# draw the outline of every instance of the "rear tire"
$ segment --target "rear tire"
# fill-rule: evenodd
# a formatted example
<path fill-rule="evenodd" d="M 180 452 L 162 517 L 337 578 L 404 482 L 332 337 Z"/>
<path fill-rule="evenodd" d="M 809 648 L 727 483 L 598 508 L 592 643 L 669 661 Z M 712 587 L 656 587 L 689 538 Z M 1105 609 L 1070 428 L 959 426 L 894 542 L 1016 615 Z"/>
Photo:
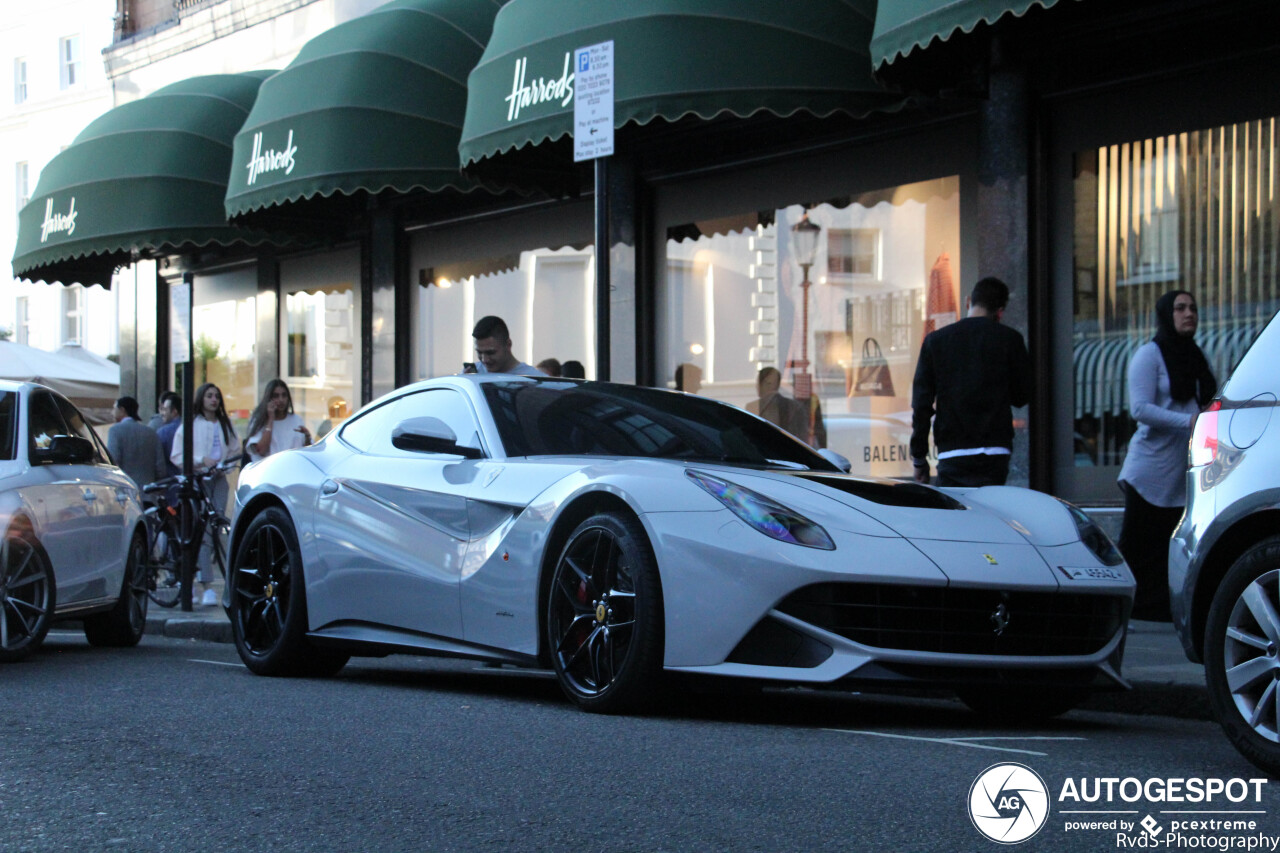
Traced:
<path fill-rule="evenodd" d="M 88 617 L 84 620 L 83 627 L 86 638 L 91 645 L 101 647 L 131 647 L 137 645 L 145 632 L 148 601 L 149 569 L 147 559 L 145 539 L 141 534 L 134 534 L 129 546 L 120 596 L 112 610 Z"/>
<path fill-rule="evenodd" d="M 349 655 L 315 647 L 307 638 L 308 622 L 303 567 L 295 530 L 288 514 L 278 507 L 269 507 L 251 521 L 242 537 L 230 570 L 231 591 L 229 612 L 236 649 L 244 664 L 256 674 L 267 676 L 330 676 L 337 673 L 349 659 Z"/>
<path fill-rule="evenodd" d="M 28 657 L 41 645 L 49 629 L 56 602 L 56 585 L 53 570 L 39 542 L 28 532 L 9 529 L 0 545 L 0 662 L 16 662 Z"/>
<path fill-rule="evenodd" d="M 1280 536 L 1273 536 L 1253 546 L 1236 560 L 1216 591 L 1207 615 L 1204 655 L 1206 680 L 1211 707 L 1229 740 L 1244 757 L 1273 777 L 1280 775 Z"/>

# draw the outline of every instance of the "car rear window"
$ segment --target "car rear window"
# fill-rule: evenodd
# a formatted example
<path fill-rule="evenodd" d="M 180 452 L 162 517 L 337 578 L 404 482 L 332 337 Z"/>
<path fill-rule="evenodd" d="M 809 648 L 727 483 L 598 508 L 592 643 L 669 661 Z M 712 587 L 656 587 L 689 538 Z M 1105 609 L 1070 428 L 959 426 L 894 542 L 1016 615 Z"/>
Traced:
<path fill-rule="evenodd" d="M 1280 395 L 1280 373 L 1275 368 L 1280 359 L 1280 312 L 1260 332 L 1232 374 L 1224 389 L 1224 395 L 1234 400 L 1247 400 L 1266 392 Z"/>

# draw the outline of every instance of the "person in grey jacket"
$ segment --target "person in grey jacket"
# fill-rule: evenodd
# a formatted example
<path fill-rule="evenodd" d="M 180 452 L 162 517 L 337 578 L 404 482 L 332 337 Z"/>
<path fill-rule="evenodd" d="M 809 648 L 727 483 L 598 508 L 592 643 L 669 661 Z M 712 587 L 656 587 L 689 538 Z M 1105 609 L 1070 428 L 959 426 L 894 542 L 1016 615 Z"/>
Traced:
<path fill-rule="evenodd" d="M 1170 622 L 1168 587 L 1168 542 L 1184 509 L 1187 447 L 1195 417 L 1216 393 L 1217 383 L 1202 351 L 1193 339 L 1198 326 L 1198 311 L 1194 297 L 1186 291 L 1171 291 L 1156 301 L 1157 332 L 1153 339 L 1136 350 L 1128 367 L 1128 389 L 1131 415 L 1139 426 L 1131 439 L 1118 481 L 1126 502 L 1119 546 L 1137 580 L 1133 618 Z"/>
<path fill-rule="evenodd" d="M 165 462 L 156 432 L 138 420 L 139 412 L 137 400 L 130 396 L 123 396 L 115 401 L 112 412 L 116 422 L 108 432 L 108 450 L 114 462 L 140 487 L 166 476 Z"/>

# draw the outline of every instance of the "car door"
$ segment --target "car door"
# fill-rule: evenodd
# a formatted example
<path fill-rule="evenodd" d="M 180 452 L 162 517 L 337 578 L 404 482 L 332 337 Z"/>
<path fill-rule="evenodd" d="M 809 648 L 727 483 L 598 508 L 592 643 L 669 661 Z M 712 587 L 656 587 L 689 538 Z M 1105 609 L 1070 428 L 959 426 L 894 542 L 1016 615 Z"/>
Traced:
<path fill-rule="evenodd" d="M 96 452 L 94 460 L 72 466 L 83 496 L 90 492 L 95 496 L 90 501 L 90 537 L 94 544 L 89 555 L 91 565 L 91 583 L 100 595 L 115 596 L 122 586 L 127 537 L 125 527 L 132 483 L 111 461 L 101 439 L 75 406 L 64 397 L 54 394 L 54 400 L 71 433 L 92 442 Z"/>
<path fill-rule="evenodd" d="M 469 538 L 466 497 L 475 478 L 479 461 L 452 454 L 402 450 L 391 444 L 394 427 L 411 418 L 434 417 L 448 425 L 462 443 L 475 443 L 478 432 L 475 416 L 465 395 L 453 389 L 432 389 L 402 396 L 344 425 L 340 438 L 360 451 L 331 470 L 317 497 L 315 533 L 325 566 L 310 617 L 314 630 L 339 621 L 371 623 L 437 636 L 461 638 L 459 583 Z"/>
<path fill-rule="evenodd" d="M 27 502 L 36 513 L 40 540 L 52 563 L 57 584 L 57 600 L 60 608 L 105 596 L 105 584 L 94 582 L 100 571 L 101 544 L 93 539 L 97 522 L 95 506 L 100 497 L 96 490 L 81 479 L 81 466 L 46 462 L 42 455 L 56 436 L 74 434 L 66 423 L 52 393 L 37 389 L 30 394 L 24 415 L 27 427 L 27 452 L 31 467 L 28 482 L 22 489 Z"/>

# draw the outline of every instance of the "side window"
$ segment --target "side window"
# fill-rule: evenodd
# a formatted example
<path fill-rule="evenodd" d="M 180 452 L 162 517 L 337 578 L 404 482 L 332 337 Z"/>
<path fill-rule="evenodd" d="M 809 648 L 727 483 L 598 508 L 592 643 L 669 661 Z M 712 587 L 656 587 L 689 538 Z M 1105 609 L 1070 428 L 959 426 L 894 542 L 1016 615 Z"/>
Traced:
<path fill-rule="evenodd" d="M 29 437 L 29 456 L 32 461 L 36 461 L 38 451 L 47 450 L 54 436 L 70 434 L 59 410 L 51 394 L 37 391 L 30 395 L 28 431 Z"/>
<path fill-rule="evenodd" d="M 460 444 L 475 447 L 481 446 L 478 424 L 470 404 L 464 394 L 450 389 L 434 389 L 404 396 L 396 402 L 392 426 L 410 418 L 423 417 L 434 417 L 444 422 L 454 433 Z M 387 452 L 400 453 L 405 452 L 393 448 L 390 443 L 390 429 L 386 436 Z"/>
<path fill-rule="evenodd" d="M 96 451 L 96 462 L 100 464 L 107 464 L 109 456 L 93 428 L 83 417 L 73 404 L 61 397 L 54 397 L 64 421 L 70 429 L 70 433 L 87 439 L 94 444 Z"/>
<path fill-rule="evenodd" d="M 340 427 L 340 438 L 362 452 L 382 452 L 374 450 L 382 443 L 389 447 L 390 435 L 395 423 L 394 416 L 397 400 L 363 412 Z"/>
<path fill-rule="evenodd" d="M 0 396 L 0 460 L 11 460 L 15 458 L 17 429 L 16 428 L 17 403 L 18 395 L 13 392 L 2 392 Z"/>

